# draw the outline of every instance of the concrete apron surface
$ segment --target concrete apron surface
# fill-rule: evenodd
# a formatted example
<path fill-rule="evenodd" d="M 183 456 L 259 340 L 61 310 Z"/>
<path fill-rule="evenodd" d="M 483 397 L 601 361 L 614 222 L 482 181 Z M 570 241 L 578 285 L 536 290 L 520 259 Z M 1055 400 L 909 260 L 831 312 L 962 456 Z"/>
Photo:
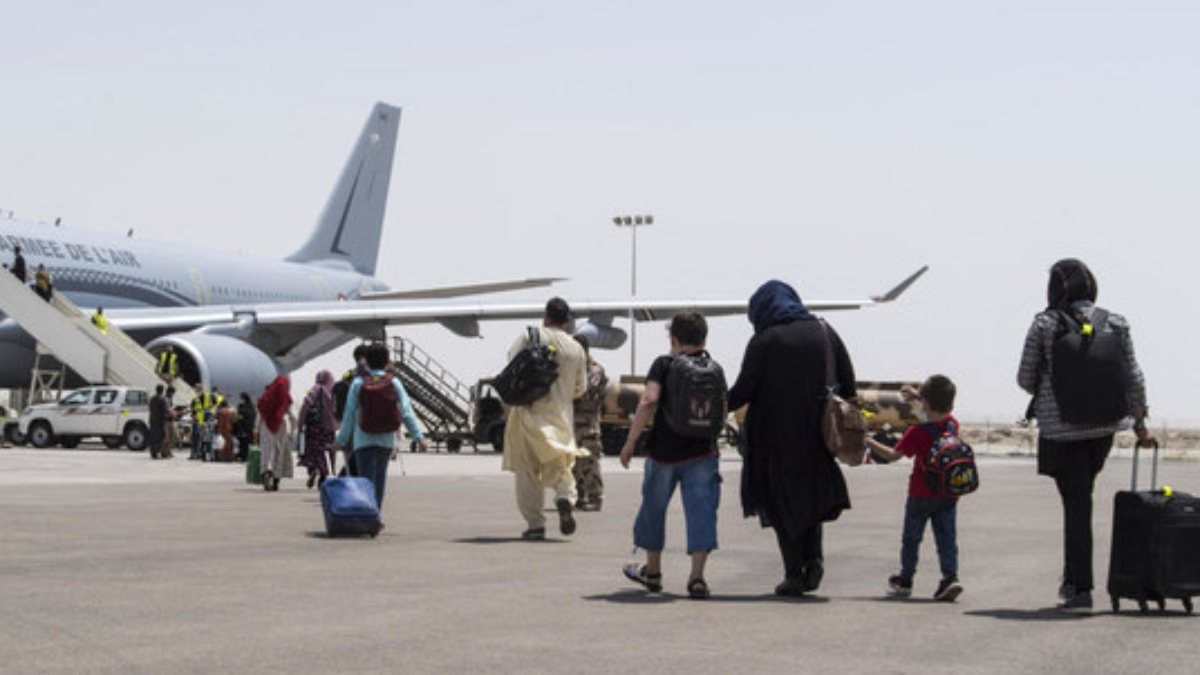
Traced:
<path fill-rule="evenodd" d="M 575 536 L 557 536 L 557 517 L 548 510 L 548 542 L 522 542 L 511 476 L 500 472 L 498 455 L 403 455 L 404 467 L 393 462 L 384 513 L 387 529 L 376 539 L 326 539 L 317 492 L 292 479 L 276 494 L 243 483 L 243 465 L 207 465 L 180 459 L 159 462 L 125 451 L 0 450 L 0 673 L 729 673 L 1041 673 L 1195 672 L 1198 622 L 1170 602 L 1167 614 L 1110 613 L 1103 589 L 1107 569 L 1113 492 L 1128 487 L 1129 460 L 1113 459 L 1100 478 L 1095 507 L 1097 613 L 1081 618 L 1052 611 L 1061 567 L 1061 509 L 1052 481 L 1037 475 L 1029 459 L 981 458 L 982 490 L 960 502 L 958 523 L 963 595 L 954 605 L 931 602 L 938 575 L 932 534 L 926 536 L 913 600 L 886 599 L 886 577 L 896 571 L 909 465 L 845 469 L 855 507 L 825 529 L 825 583 L 810 599 L 780 599 L 771 593 L 783 574 L 773 534 L 742 518 L 738 495 L 740 464 L 735 454 L 724 455 L 719 550 L 712 555 L 706 577 L 714 595 L 708 602 L 687 600 L 684 522 L 677 496 L 670 512 L 662 594 L 648 594 L 621 577 L 620 566 L 631 557 L 631 526 L 639 501 L 641 466 L 625 471 L 610 457 L 604 463 L 606 494 L 603 512 L 579 514 Z M 1200 463 L 1166 462 L 1159 482 L 1200 492 Z"/>

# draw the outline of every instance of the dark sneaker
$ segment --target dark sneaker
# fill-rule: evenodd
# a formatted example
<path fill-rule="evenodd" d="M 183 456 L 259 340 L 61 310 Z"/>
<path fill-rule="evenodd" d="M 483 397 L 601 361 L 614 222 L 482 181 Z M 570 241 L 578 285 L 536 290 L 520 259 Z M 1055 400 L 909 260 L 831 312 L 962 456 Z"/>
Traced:
<path fill-rule="evenodd" d="M 541 541 L 545 540 L 545 527 L 540 527 L 538 528 L 530 528 L 521 533 L 521 540 L 532 541 Z"/>
<path fill-rule="evenodd" d="M 775 587 L 775 594 L 784 597 L 800 597 L 805 595 L 809 591 L 803 579 L 797 578 L 785 578 L 782 582 Z"/>
<path fill-rule="evenodd" d="M 945 602 L 954 602 L 957 598 L 962 593 L 963 589 L 958 580 L 957 576 L 951 575 L 943 578 L 933 596 L 935 600 Z"/>
<path fill-rule="evenodd" d="M 1061 611 L 1069 613 L 1090 614 L 1093 608 L 1093 599 L 1090 591 L 1079 591 L 1056 607 Z"/>
<path fill-rule="evenodd" d="M 564 535 L 572 535 L 577 527 L 572 513 L 573 509 L 570 500 L 563 498 L 558 498 L 555 503 L 559 516 L 560 532 Z"/>
<path fill-rule="evenodd" d="M 1066 601 L 1076 595 L 1076 591 L 1074 585 L 1064 580 L 1061 584 L 1058 590 L 1058 596 L 1060 600 Z"/>
<path fill-rule="evenodd" d="M 805 566 L 803 572 L 803 579 L 804 587 L 806 592 L 811 592 L 818 589 L 822 581 L 824 572 L 823 563 L 821 560 L 814 560 Z"/>
<path fill-rule="evenodd" d="M 894 575 L 888 578 L 889 591 L 889 595 L 893 597 L 904 598 L 910 597 L 912 592 L 912 579 L 907 579 L 899 575 Z"/>

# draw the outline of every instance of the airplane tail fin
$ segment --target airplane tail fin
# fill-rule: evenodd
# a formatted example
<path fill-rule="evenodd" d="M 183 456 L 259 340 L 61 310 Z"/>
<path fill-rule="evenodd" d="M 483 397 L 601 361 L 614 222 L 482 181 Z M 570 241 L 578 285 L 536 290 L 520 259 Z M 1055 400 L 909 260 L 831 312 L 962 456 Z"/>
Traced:
<path fill-rule="evenodd" d="M 345 167 L 323 210 L 315 229 L 303 246 L 285 260 L 292 262 L 313 262 L 325 260 L 345 261 L 364 276 L 375 273 L 401 112 L 400 108 L 378 102 L 373 109 Z"/>

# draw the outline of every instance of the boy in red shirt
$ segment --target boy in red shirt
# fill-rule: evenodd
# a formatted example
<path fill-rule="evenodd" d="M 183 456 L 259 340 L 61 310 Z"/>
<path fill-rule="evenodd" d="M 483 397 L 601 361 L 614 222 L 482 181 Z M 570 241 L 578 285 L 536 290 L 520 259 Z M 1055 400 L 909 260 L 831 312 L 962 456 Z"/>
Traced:
<path fill-rule="evenodd" d="M 872 439 L 867 439 L 868 446 L 889 461 L 896 461 L 904 457 L 913 458 L 903 530 L 900 573 L 888 579 L 891 596 L 908 598 L 912 592 L 912 582 L 916 572 L 919 549 L 927 522 L 931 523 L 936 543 L 942 577 L 933 598 L 940 601 L 953 602 L 963 590 L 958 580 L 958 562 L 956 534 L 956 515 L 957 497 L 937 495 L 927 483 L 924 467 L 934 443 L 949 426 L 953 433 L 958 433 L 958 422 L 951 414 L 957 389 L 950 379 L 942 375 L 933 375 L 922 384 L 919 393 L 908 389 L 903 391 L 904 396 L 919 403 L 924 423 L 910 427 L 893 449 Z"/>

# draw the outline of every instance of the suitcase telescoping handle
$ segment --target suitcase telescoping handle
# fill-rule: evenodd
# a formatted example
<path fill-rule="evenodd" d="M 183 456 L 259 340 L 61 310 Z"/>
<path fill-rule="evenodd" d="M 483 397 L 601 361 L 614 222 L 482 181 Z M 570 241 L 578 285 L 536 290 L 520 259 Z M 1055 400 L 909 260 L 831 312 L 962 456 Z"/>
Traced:
<path fill-rule="evenodd" d="M 1138 468 L 1140 456 L 1140 450 L 1143 442 L 1139 440 L 1135 442 L 1134 449 L 1132 469 L 1131 491 L 1136 492 L 1138 485 Z M 1153 451 L 1152 474 L 1150 488 L 1153 492 L 1157 483 L 1157 477 L 1159 454 L 1159 446 L 1157 438 L 1150 443 Z"/>

